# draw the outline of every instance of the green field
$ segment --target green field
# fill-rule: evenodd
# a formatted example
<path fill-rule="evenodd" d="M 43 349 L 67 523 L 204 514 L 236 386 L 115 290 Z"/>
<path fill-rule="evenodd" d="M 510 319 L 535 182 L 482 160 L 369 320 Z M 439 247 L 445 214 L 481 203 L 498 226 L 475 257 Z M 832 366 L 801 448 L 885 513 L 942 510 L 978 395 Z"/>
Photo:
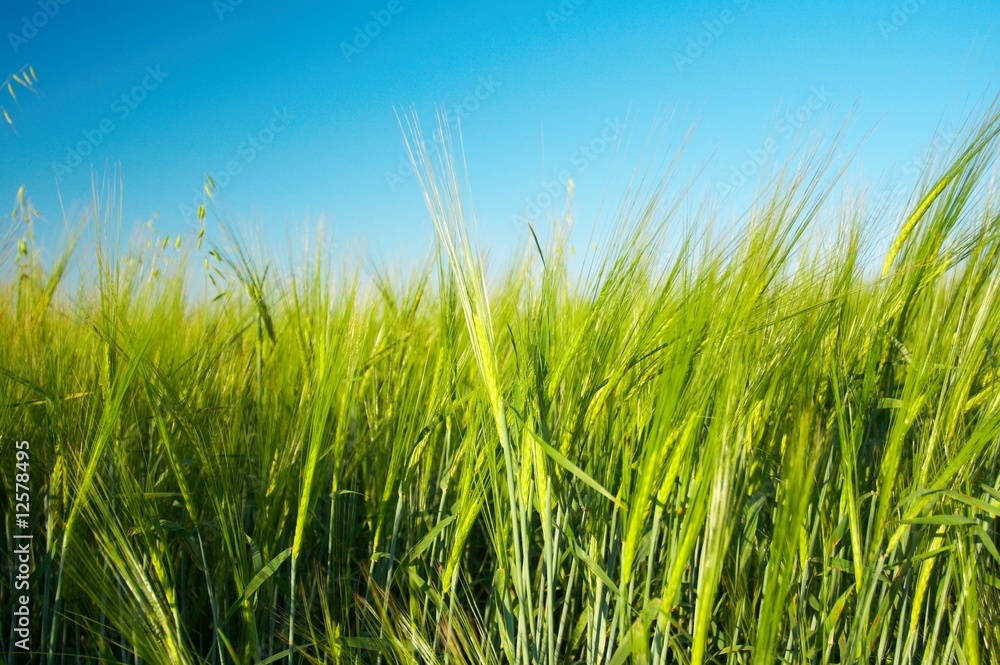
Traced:
<path fill-rule="evenodd" d="M 31 642 L 38 663 L 779 663 L 991 663 L 1000 651 L 1000 204 L 997 187 L 1000 117 L 994 108 L 914 184 L 912 196 L 887 208 L 845 185 L 832 151 L 817 152 L 760 188 L 749 212 L 732 227 L 714 223 L 711 208 L 671 199 L 656 173 L 637 179 L 618 210 L 613 232 L 578 272 L 563 218 L 500 272 L 486 268 L 470 236 L 471 221 L 454 163 L 431 169 L 425 153 L 414 156 L 440 251 L 404 279 L 331 258 L 319 240 L 287 275 L 230 229 L 183 237 L 121 236 L 113 196 L 97 197 L 84 234 L 44 260 L 31 235 L 37 214 L 22 194 L 4 244 L 0 328 L 0 475 L 3 487 L 2 655 L 13 663 L 17 441 L 30 442 Z"/>

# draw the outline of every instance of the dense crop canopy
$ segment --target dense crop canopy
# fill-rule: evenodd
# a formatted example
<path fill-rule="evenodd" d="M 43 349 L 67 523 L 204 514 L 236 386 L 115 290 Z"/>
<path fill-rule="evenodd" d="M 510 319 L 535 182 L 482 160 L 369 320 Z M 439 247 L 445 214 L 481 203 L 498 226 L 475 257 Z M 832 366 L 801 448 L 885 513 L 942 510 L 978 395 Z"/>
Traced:
<path fill-rule="evenodd" d="M 502 278 L 490 279 L 471 241 L 456 168 L 446 158 L 437 170 L 420 150 L 412 156 L 439 241 L 437 257 L 406 281 L 335 268 L 320 245 L 287 280 L 233 234 L 203 248 L 163 241 L 118 252 L 105 197 L 95 196 L 93 285 L 59 286 L 77 242 L 46 268 L 25 234 L 36 214 L 23 196 L 2 258 L 6 273 L 0 305 L 0 475 L 5 503 L 14 497 L 14 440 L 32 443 L 33 623 L 41 662 L 251 663 L 261 661 L 447 663 L 987 663 L 1000 649 L 1000 209 L 994 188 L 1000 116 L 993 111 L 898 211 L 866 209 L 862 198 L 831 202 L 838 180 L 825 156 L 776 179 L 732 232 L 713 234 L 708 218 L 681 224 L 663 186 L 625 198 L 609 246 L 590 260 L 585 278 L 571 279 L 564 220 L 545 242 L 535 240 Z M 13 578 L 12 522 L 7 520 L 3 579 Z M 0 586 L 0 607 L 12 608 L 12 585 Z M 894 239 L 879 243 L 877 233 L 895 226 Z"/>

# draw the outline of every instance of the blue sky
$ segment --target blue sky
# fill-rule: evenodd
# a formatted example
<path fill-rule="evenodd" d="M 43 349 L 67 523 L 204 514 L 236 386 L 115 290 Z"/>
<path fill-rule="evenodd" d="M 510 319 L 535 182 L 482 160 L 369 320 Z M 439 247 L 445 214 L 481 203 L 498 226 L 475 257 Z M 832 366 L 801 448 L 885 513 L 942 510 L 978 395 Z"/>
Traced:
<path fill-rule="evenodd" d="M 582 227 L 599 220 L 599 202 L 622 194 L 615 184 L 636 165 L 641 144 L 659 120 L 670 149 L 694 125 L 679 171 L 682 180 L 703 167 L 701 187 L 736 200 L 752 191 L 736 174 L 745 165 L 753 178 L 811 135 L 831 135 L 853 112 L 844 144 L 853 148 L 870 132 L 851 168 L 886 185 L 908 182 L 912 167 L 933 141 L 949 137 L 948 124 L 996 95 L 1000 81 L 999 2 L 927 0 L 803 3 L 756 0 L 660 3 L 583 0 L 465 4 L 423 0 L 381 0 L 341 3 L 198 0 L 183 3 L 62 0 L 13 1 L 1 9 L 3 75 L 30 63 L 38 74 L 38 96 L 19 92 L 19 106 L 4 98 L 17 132 L 0 126 L 0 204 L 12 205 L 21 184 L 46 220 L 40 234 L 55 237 L 63 226 L 59 195 L 71 213 L 89 198 L 92 173 L 123 172 L 125 224 L 142 224 L 156 213 L 158 230 L 172 235 L 188 229 L 206 173 L 213 173 L 228 214 L 256 219 L 271 243 L 285 243 L 289 229 L 323 216 L 336 239 L 384 259 L 423 255 L 434 237 L 415 182 L 406 168 L 396 110 L 416 108 L 429 134 L 435 109 L 443 105 L 461 123 L 481 241 L 503 253 L 525 236 L 518 219 L 559 213 L 568 176 L 575 181 L 574 205 Z M 763 167 L 746 166 L 755 156 Z"/>

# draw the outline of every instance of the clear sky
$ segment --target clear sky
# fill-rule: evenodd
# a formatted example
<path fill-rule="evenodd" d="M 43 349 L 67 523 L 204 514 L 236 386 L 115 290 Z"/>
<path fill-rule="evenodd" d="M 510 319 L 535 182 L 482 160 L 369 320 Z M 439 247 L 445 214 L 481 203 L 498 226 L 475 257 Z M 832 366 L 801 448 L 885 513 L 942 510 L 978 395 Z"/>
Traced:
<path fill-rule="evenodd" d="M 846 144 L 852 148 L 872 129 L 853 167 L 887 183 L 904 182 L 945 121 L 996 95 L 1000 78 L 1000 0 L 901 0 L 804 2 L 753 0 L 678 2 L 565 0 L 447 3 L 436 0 L 375 0 L 341 3 L 247 0 L 154 1 L 7 0 L 0 10 L 3 75 L 30 64 L 38 74 L 38 96 L 18 91 L 19 106 L 4 98 L 17 132 L 0 125 L 0 203 L 11 206 L 21 184 L 47 221 L 41 233 L 56 234 L 62 227 L 59 193 L 70 211 L 88 198 L 92 174 L 123 170 L 125 223 L 141 224 L 156 213 L 160 231 L 175 234 L 187 228 L 206 174 L 214 173 L 227 211 L 256 219 L 275 243 L 285 242 L 288 227 L 322 216 L 340 242 L 358 244 L 383 259 L 426 253 L 434 233 L 406 164 L 396 110 L 416 108 L 427 131 L 440 104 L 461 122 L 481 240 L 502 252 L 524 235 L 516 216 L 545 216 L 546 188 L 555 196 L 548 213 L 560 212 L 566 176 L 576 181 L 575 207 L 582 222 L 594 220 L 601 197 L 617 195 L 607 176 L 632 169 L 638 153 L 613 148 L 619 136 L 641 145 L 657 120 L 668 120 L 667 138 L 682 136 L 693 123 L 682 175 L 704 166 L 703 186 L 720 194 L 753 190 L 734 172 L 755 156 L 767 166 L 803 136 L 839 128 L 855 105 Z"/>

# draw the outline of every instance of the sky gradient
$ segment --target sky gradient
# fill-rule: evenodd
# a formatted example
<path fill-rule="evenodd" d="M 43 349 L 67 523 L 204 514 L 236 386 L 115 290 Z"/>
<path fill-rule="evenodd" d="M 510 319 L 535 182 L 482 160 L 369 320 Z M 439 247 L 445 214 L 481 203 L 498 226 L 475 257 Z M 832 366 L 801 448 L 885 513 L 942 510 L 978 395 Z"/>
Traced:
<path fill-rule="evenodd" d="M 45 219 L 40 234 L 55 236 L 64 227 L 60 196 L 71 219 L 89 197 L 92 177 L 122 169 L 125 224 L 141 224 L 156 214 L 161 233 L 189 233 L 206 174 L 212 174 L 229 215 L 257 220 L 271 243 L 284 243 L 291 227 L 322 217 L 337 239 L 388 260 L 426 254 L 434 234 L 406 161 L 397 113 L 416 109 L 428 135 L 439 107 L 461 128 L 481 241 L 503 253 L 525 238 L 519 219 L 543 218 L 561 211 L 568 177 L 575 182 L 574 207 L 583 226 L 597 221 L 601 198 L 621 195 L 612 176 L 630 172 L 651 129 L 658 125 L 672 151 L 693 125 L 678 172 L 682 180 L 700 170 L 702 188 L 734 201 L 753 190 L 738 174 L 744 167 L 751 181 L 809 135 L 830 135 L 850 117 L 843 145 L 852 149 L 866 139 L 850 168 L 888 187 L 905 187 L 931 142 L 946 143 L 968 110 L 992 99 L 1000 88 L 1000 44 L 995 33 L 1000 1 L 987 0 L 947 3 L 938 0 L 802 3 L 754 0 L 662 3 L 583 0 L 465 4 L 423 0 L 379 0 L 343 3 L 202 0 L 186 3 L 55 0 L 15 1 L 0 9 L 4 75 L 31 64 L 39 76 L 37 96 L 18 91 L 19 105 L 3 98 L 15 128 L 0 127 L 0 203 L 12 206 L 21 184 Z"/>

